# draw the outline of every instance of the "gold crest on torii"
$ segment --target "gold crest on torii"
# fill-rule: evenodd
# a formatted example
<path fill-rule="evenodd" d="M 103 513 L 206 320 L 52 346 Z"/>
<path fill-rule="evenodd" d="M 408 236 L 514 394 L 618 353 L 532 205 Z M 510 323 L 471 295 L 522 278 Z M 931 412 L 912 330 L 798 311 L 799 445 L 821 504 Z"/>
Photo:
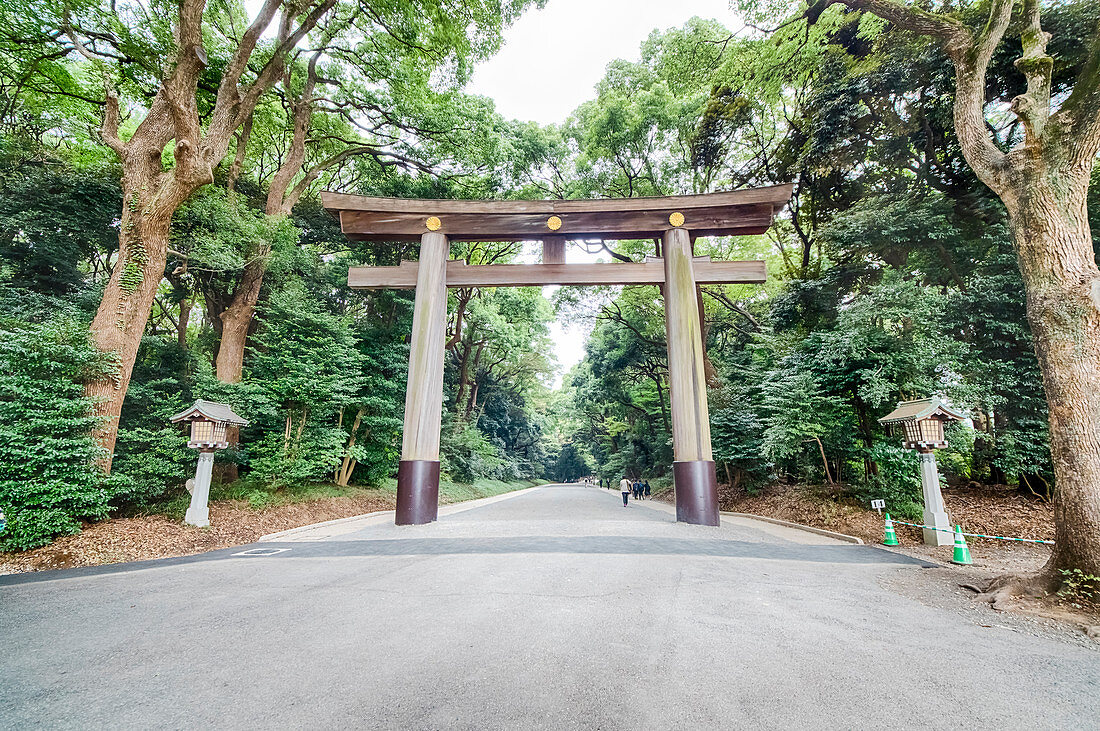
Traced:
<path fill-rule="evenodd" d="M 322 192 L 323 206 L 339 216 L 342 232 L 351 239 L 374 241 L 421 241 L 419 260 L 390 267 L 354 267 L 349 270 L 349 288 L 416 288 L 395 523 L 400 525 L 428 523 L 437 518 L 439 473 L 439 432 L 441 423 L 447 288 L 560 285 L 659 285 L 664 293 L 674 456 L 673 468 L 678 521 L 717 526 L 719 519 L 715 468 L 712 456 L 702 352 L 702 338 L 696 290 L 698 284 L 763 283 L 767 274 L 764 261 L 719 261 L 693 256 L 692 241 L 698 236 L 763 234 L 793 193 L 791 184 L 699 195 L 620 199 L 513 201 L 481 201 L 378 198 Z M 450 241 L 543 241 L 541 264 L 469 266 L 460 261 L 447 261 Z M 661 256 L 634 263 L 570 264 L 564 260 L 567 240 L 627 240 L 661 238 Z"/>

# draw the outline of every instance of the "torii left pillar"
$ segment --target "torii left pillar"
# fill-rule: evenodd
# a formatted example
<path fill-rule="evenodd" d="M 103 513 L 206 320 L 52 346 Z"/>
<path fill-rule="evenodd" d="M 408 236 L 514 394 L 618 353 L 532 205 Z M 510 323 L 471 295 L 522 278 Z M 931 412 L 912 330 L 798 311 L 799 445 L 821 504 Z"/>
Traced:
<path fill-rule="evenodd" d="M 716 472 L 712 454 L 699 301 L 693 268 L 693 256 L 690 235 L 686 229 L 677 227 L 666 231 L 663 238 L 665 311 L 674 458 L 673 467 L 677 522 L 715 526 L 719 525 Z"/>
<path fill-rule="evenodd" d="M 416 284 L 401 458 L 399 465 L 396 516 L 397 525 L 425 524 L 437 520 L 440 471 L 439 450 L 442 412 L 443 380 L 447 303 L 446 266 L 449 255 L 449 240 L 444 234 L 429 232 L 422 235 Z"/>

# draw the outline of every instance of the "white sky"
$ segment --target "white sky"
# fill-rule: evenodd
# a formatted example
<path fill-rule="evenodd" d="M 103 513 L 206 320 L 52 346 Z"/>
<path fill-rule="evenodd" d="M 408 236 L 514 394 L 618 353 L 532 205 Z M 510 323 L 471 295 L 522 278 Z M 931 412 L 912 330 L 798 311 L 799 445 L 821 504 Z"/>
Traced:
<path fill-rule="evenodd" d="M 681 26 L 693 16 L 719 19 L 729 27 L 737 27 L 728 0 L 549 0 L 542 10 L 530 10 L 505 32 L 505 45 L 497 55 L 477 68 L 467 91 L 493 98 L 500 113 L 507 117 L 546 124 L 563 121 L 573 109 L 593 96 L 593 87 L 603 76 L 606 65 L 616 58 L 638 59 L 640 45 L 653 30 Z"/>
<path fill-rule="evenodd" d="M 736 29 L 735 16 L 727 0 L 549 0 L 542 10 L 530 10 L 505 32 L 505 45 L 497 55 L 477 68 L 466 91 L 493 98 L 499 112 L 506 117 L 549 124 L 563 121 L 576 107 L 594 96 L 594 85 L 603 77 L 606 65 L 617 58 L 638 59 L 640 45 L 654 29 L 666 29 L 681 26 L 693 16 L 717 19 Z M 556 357 L 561 367 L 553 385 L 560 386 L 562 374 L 582 359 L 587 332 L 580 325 L 555 322 L 552 326 Z M 575 244 L 567 250 L 567 261 L 597 261 Z M 537 261 L 537 246 L 526 255 L 524 260 Z M 543 290 L 549 297 L 554 288 L 547 287 Z"/>

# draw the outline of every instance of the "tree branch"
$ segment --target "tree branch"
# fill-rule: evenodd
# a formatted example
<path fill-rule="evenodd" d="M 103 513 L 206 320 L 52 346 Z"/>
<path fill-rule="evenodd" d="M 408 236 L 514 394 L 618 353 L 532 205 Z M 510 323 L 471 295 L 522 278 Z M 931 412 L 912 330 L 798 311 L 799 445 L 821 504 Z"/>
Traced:
<path fill-rule="evenodd" d="M 1094 32 L 1088 59 L 1077 77 L 1071 95 L 1062 105 L 1053 124 L 1057 125 L 1059 136 L 1073 166 L 1081 170 L 1089 170 L 1100 151 L 1100 20 Z"/>
<path fill-rule="evenodd" d="M 954 121 L 955 131 L 967 161 L 978 177 L 998 195 L 1006 193 L 1008 164 L 1006 155 L 996 146 L 986 130 L 984 109 L 986 73 L 991 57 L 1002 39 L 1011 19 L 1013 0 L 992 0 L 987 22 L 977 37 L 958 20 L 919 9 L 898 0 L 829 0 L 859 10 L 864 10 L 884 19 L 904 30 L 939 39 L 954 64 L 956 73 L 956 92 L 954 104 Z"/>
<path fill-rule="evenodd" d="M 1050 97 L 1053 60 L 1045 51 L 1051 35 L 1041 29 L 1039 0 L 1023 0 L 1023 17 L 1025 26 L 1021 33 L 1023 55 L 1014 62 L 1014 66 L 1024 75 L 1027 81 L 1027 92 L 1012 99 L 1011 108 L 1023 124 L 1025 132 L 1025 147 L 1037 146 L 1042 138 L 1050 113 Z"/>

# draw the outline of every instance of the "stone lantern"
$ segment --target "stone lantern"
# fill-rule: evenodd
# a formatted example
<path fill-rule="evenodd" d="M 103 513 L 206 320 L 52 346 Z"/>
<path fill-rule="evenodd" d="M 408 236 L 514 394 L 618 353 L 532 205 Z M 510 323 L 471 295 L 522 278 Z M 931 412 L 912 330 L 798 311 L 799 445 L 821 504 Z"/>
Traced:
<path fill-rule="evenodd" d="M 945 423 L 964 420 L 965 415 L 946 406 L 936 398 L 899 402 L 895 410 L 878 421 L 903 438 L 902 448 L 917 450 L 919 456 L 924 503 L 923 522 L 923 538 L 926 545 L 952 545 L 954 539 L 943 502 L 934 450 L 947 447 L 944 431 Z"/>
<path fill-rule="evenodd" d="M 228 447 L 227 431 L 230 426 L 238 427 L 247 426 L 249 422 L 234 413 L 228 405 L 198 399 L 190 408 L 169 418 L 172 423 L 190 422 L 190 436 L 187 446 L 199 450 L 199 458 L 190 505 L 185 516 L 186 523 L 200 527 L 209 527 L 208 499 L 212 472 L 214 451 Z"/>

